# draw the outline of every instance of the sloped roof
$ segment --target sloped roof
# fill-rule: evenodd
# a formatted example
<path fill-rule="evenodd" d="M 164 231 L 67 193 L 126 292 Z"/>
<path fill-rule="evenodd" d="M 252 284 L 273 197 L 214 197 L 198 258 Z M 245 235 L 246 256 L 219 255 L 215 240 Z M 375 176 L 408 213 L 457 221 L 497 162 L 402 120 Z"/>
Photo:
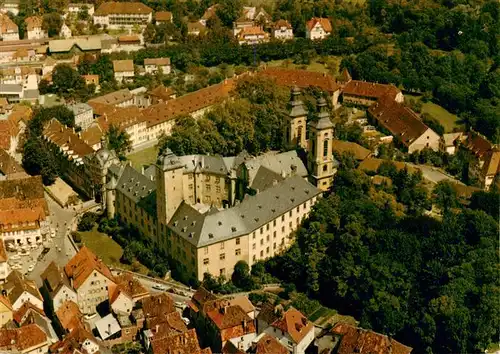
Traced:
<path fill-rule="evenodd" d="M 156 191 L 156 183 L 152 181 L 129 165 L 127 165 L 123 170 L 117 182 L 116 189 L 126 196 L 130 200 L 137 204 L 142 199 L 147 197 Z"/>
<path fill-rule="evenodd" d="M 165 57 L 163 58 L 148 58 L 144 59 L 144 64 L 147 65 L 156 65 L 161 66 L 170 65 L 171 63 L 171 61 L 169 57 Z"/>
<path fill-rule="evenodd" d="M 193 21 L 195 22 L 188 22 L 187 26 L 188 32 L 188 34 L 194 32 L 201 32 L 205 30 L 205 26 L 201 23 L 197 21 Z"/>
<path fill-rule="evenodd" d="M 76 350 L 83 352 L 82 344 L 87 340 L 88 340 L 98 345 L 99 341 L 95 338 L 93 334 L 81 326 L 74 329 L 61 340 L 53 344 L 50 348 L 50 352 L 53 353 L 76 354 Z"/>
<path fill-rule="evenodd" d="M 4 175 L 8 177 L 9 175 L 18 174 L 19 176 L 30 177 L 25 172 L 23 168 L 20 164 L 18 164 L 16 160 L 3 149 L 0 149 L 0 172 Z"/>
<path fill-rule="evenodd" d="M 14 321 L 19 325 L 21 325 L 23 320 L 29 313 L 33 311 L 45 317 L 45 314 L 43 310 L 38 308 L 35 306 L 30 302 L 25 302 L 18 310 L 14 312 L 13 317 Z"/>
<path fill-rule="evenodd" d="M 70 332 L 82 325 L 82 321 L 83 315 L 80 310 L 78 305 L 72 301 L 65 301 L 58 309 L 56 312 L 57 319 L 58 319 L 61 325 L 66 331 Z"/>
<path fill-rule="evenodd" d="M 201 350 L 199 344 L 195 329 L 191 329 L 186 332 L 180 333 L 170 336 L 157 339 L 153 339 L 151 342 L 151 350 L 153 354 L 163 354 L 167 353 L 186 354 L 206 354 L 211 353 L 210 349 Z"/>
<path fill-rule="evenodd" d="M 333 151 L 343 155 L 344 152 L 348 152 L 352 153 L 357 160 L 363 160 L 368 157 L 371 153 L 371 151 L 356 143 L 334 139 L 332 141 Z"/>
<path fill-rule="evenodd" d="M 257 343 L 255 350 L 255 354 L 288 354 L 289 352 L 277 339 L 268 334 L 264 333 Z"/>
<path fill-rule="evenodd" d="M 206 9 L 202 17 L 202 19 L 207 20 L 211 18 L 216 15 L 216 11 L 219 5 L 220 4 L 215 4 Z"/>
<path fill-rule="evenodd" d="M 113 60 L 113 68 L 114 72 L 125 72 L 134 71 L 134 67 L 133 60 Z"/>
<path fill-rule="evenodd" d="M 0 239 L 0 263 L 5 262 L 8 260 L 7 254 L 6 252 L 5 245 L 3 239 Z"/>
<path fill-rule="evenodd" d="M 193 295 L 191 301 L 193 303 L 197 306 L 200 306 L 200 309 L 202 309 L 204 304 L 209 301 L 212 301 L 217 300 L 217 296 L 210 292 L 205 288 L 202 286 L 200 286 Z"/>
<path fill-rule="evenodd" d="M 61 286 L 65 285 L 69 288 L 71 288 L 69 281 L 64 272 L 63 269 L 59 268 L 53 260 L 47 267 L 41 275 L 41 278 L 45 283 L 50 293 L 53 294 L 57 292 Z"/>
<path fill-rule="evenodd" d="M 221 308 L 217 308 L 210 311 L 206 313 L 207 317 L 216 325 L 219 330 L 227 329 L 232 327 L 241 326 L 245 322 L 248 328 L 244 333 L 250 333 L 255 332 L 255 328 L 254 324 L 252 320 L 239 305 L 229 305 Z"/>
<path fill-rule="evenodd" d="M 116 2 L 112 1 L 102 3 L 95 12 L 93 16 L 103 16 L 115 14 L 127 14 L 146 15 L 152 13 L 153 11 L 151 8 L 140 2 Z"/>
<path fill-rule="evenodd" d="M 464 134 L 463 132 L 456 132 L 454 133 L 446 133 L 442 135 L 443 142 L 446 147 L 451 146 L 453 146 L 456 142 L 460 140 Z"/>
<path fill-rule="evenodd" d="M 27 31 L 32 31 L 36 29 L 37 28 L 42 28 L 42 26 L 43 20 L 41 16 L 31 16 L 27 18 L 25 18 L 26 27 Z"/>
<path fill-rule="evenodd" d="M 391 338 L 373 331 L 355 327 L 345 323 L 337 323 L 332 329 L 332 334 L 340 336 L 340 345 L 337 352 L 339 354 L 350 354 L 354 353 L 365 354 L 411 354 L 412 348 L 404 345 Z"/>
<path fill-rule="evenodd" d="M 429 129 L 418 116 L 417 114 L 408 107 L 395 101 L 389 96 L 385 96 L 369 107 L 368 111 L 370 115 L 376 119 L 378 123 L 386 129 L 397 139 L 406 146 L 410 145 Z"/>
<path fill-rule="evenodd" d="M 144 315 L 146 319 L 151 319 L 155 317 L 162 317 L 168 314 L 176 311 L 174 306 L 174 302 L 171 297 L 164 293 L 160 293 L 162 294 L 155 295 L 142 299 L 142 307 Z"/>
<path fill-rule="evenodd" d="M 121 328 L 116 318 L 111 313 L 95 322 L 95 325 L 101 339 L 105 340 L 113 335 L 117 333 L 121 330 Z"/>
<path fill-rule="evenodd" d="M 356 80 L 350 80 L 345 85 L 342 90 L 344 95 L 349 95 L 367 97 L 377 99 L 386 96 L 395 99 L 396 95 L 401 92 L 398 88 L 391 84 L 382 84 L 371 82 L 362 81 Z"/>
<path fill-rule="evenodd" d="M 329 74 L 297 69 L 277 68 L 269 67 L 257 73 L 259 74 L 276 80 L 277 85 L 292 87 L 296 86 L 300 88 L 317 87 L 324 91 L 332 93 L 338 90 L 339 88 L 334 78 Z"/>
<path fill-rule="evenodd" d="M 41 176 L 31 176 L 22 179 L 10 180 L 6 180 L 0 181 L 0 200 L 4 200 L 10 198 L 14 198 L 20 201 L 40 200 L 45 200 L 44 190 L 42 181 Z M 5 210 L 4 208 L 0 207 L 0 210 Z"/>
<path fill-rule="evenodd" d="M 404 162 L 399 161 L 387 160 L 371 157 L 369 157 L 362 161 L 358 166 L 358 170 L 360 170 L 372 172 L 376 172 L 382 163 L 386 162 L 391 163 L 395 166 L 398 171 L 403 169 L 407 167 L 408 171 L 412 172 L 416 169 L 415 168 L 408 164 Z"/>
<path fill-rule="evenodd" d="M 98 123 L 99 122 L 93 122 L 87 129 L 82 132 L 81 133 L 81 139 L 87 144 L 92 147 L 93 146 L 100 143 L 103 135 L 105 134 L 105 132 Z"/>
<path fill-rule="evenodd" d="M 314 330 L 314 325 L 299 311 L 293 308 L 289 308 L 285 313 L 284 312 L 281 318 L 273 322 L 271 325 L 272 326 L 279 329 L 283 332 L 289 334 L 292 339 L 296 344 L 300 343 L 305 336 L 310 332 L 308 331 Z"/>
<path fill-rule="evenodd" d="M 102 44 L 101 37 L 97 36 L 89 36 L 85 37 L 76 38 L 64 39 L 49 40 L 49 50 L 51 53 L 68 52 L 75 46 L 79 48 L 83 51 L 96 51 L 102 49 Z"/>
<path fill-rule="evenodd" d="M 69 279 L 73 279 L 73 288 L 78 289 L 93 272 L 96 271 L 100 273 L 111 281 L 113 281 L 113 277 L 108 267 L 93 253 L 86 246 L 82 246 L 79 251 L 64 267 L 65 272 Z"/>
<path fill-rule="evenodd" d="M 473 131 L 468 133 L 468 137 L 464 143 L 465 147 L 474 153 L 477 157 L 481 158 L 485 153 L 491 150 L 493 146 L 486 138 L 475 132 Z"/>
<path fill-rule="evenodd" d="M 17 33 L 18 31 L 18 26 L 11 20 L 7 14 L 0 14 L 0 28 L 2 33 Z M 10 40 L 9 43 L 11 43 Z"/>
<path fill-rule="evenodd" d="M 36 348 L 47 343 L 47 336 L 43 330 L 36 324 L 30 324 L 14 329 L 0 328 L 0 349 L 10 351 L 27 351 L 32 348 Z"/>
<path fill-rule="evenodd" d="M 284 177 L 277 173 L 264 166 L 260 166 L 257 171 L 250 185 L 250 189 L 251 188 L 257 191 L 262 191 L 284 180 Z"/>
<path fill-rule="evenodd" d="M 132 275 L 125 273 L 122 274 L 114 278 L 115 284 L 110 285 L 108 288 L 109 298 L 109 302 L 112 304 L 116 299 L 121 291 L 132 299 L 136 300 L 148 295 L 149 291 L 136 279 Z"/>
<path fill-rule="evenodd" d="M 14 270 L 8 275 L 6 283 L 0 286 L 1 289 L 7 291 L 7 296 L 11 304 L 14 304 L 25 291 L 27 292 L 39 300 L 44 301 L 34 281 L 29 280 L 24 277 L 21 273 L 16 270 Z"/>
<path fill-rule="evenodd" d="M 141 39 L 136 35 L 122 35 L 118 37 L 118 42 L 121 43 L 138 43 L 140 44 Z"/>
<path fill-rule="evenodd" d="M 158 339 L 169 336 L 174 335 L 188 331 L 188 329 L 186 325 L 182 319 L 180 312 L 175 311 L 164 316 L 159 316 L 152 318 L 146 320 L 146 327 L 150 329 L 153 335 L 154 339 Z"/>
<path fill-rule="evenodd" d="M 133 99 L 132 95 L 128 89 L 120 89 L 122 90 L 115 91 L 105 95 L 94 98 L 88 101 L 88 103 L 96 112 L 96 109 L 93 104 L 97 103 L 109 105 L 117 105 L 126 101 Z M 93 113 L 100 114 L 95 112 Z"/>
<path fill-rule="evenodd" d="M 332 31 L 332 26 L 330 20 L 327 18 L 322 18 L 314 17 L 310 20 L 306 22 L 306 28 L 310 31 L 319 23 L 320 25 L 323 29 L 327 33 Z"/>
<path fill-rule="evenodd" d="M 154 16 L 156 21 L 171 21 L 172 19 L 172 12 L 166 11 L 157 11 Z"/>
<path fill-rule="evenodd" d="M 61 148 L 68 149 L 68 158 L 74 160 L 80 159 L 88 155 L 93 154 L 94 150 L 80 138 L 78 134 L 72 129 L 62 125 L 57 119 L 53 118 L 45 127 L 43 133 L 45 138 Z"/>
<path fill-rule="evenodd" d="M 160 85 L 149 91 L 148 90 L 148 95 L 151 96 L 156 97 L 165 101 L 172 99 L 172 97 L 171 96 L 175 94 L 175 92 L 172 88 L 163 86 L 164 85 Z"/>
<path fill-rule="evenodd" d="M 232 306 L 239 306 L 244 312 L 248 314 L 250 312 L 255 311 L 255 308 L 248 298 L 247 296 L 237 296 L 231 299 L 229 299 L 229 304 Z"/>
<path fill-rule="evenodd" d="M 499 173 L 500 173 L 500 151 L 497 149 L 493 149 L 486 153 L 486 155 L 485 160 L 483 168 L 483 175 L 486 176 L 494 176 Z"/>
<path fill-rule="evenodd" d="M 292 26 L 288 21 L 283 19 L 279 19 L 279 20 L 275 22 L 274 27 L 276 29 L 280 29 L 284 27 L 291 30 Z"/>

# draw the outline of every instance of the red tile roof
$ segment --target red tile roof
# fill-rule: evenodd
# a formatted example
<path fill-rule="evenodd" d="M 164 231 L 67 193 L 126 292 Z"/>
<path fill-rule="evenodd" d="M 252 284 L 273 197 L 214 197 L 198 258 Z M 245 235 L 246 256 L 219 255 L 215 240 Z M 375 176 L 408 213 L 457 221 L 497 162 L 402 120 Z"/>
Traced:
<path fill-rule="evenodd" d="M 27 31 L 32 31 L 36 29 L 37 28 L 42 28 L 42 26 L 43 20 L 41 16 L 30 16 L 32 17 L 25 18 L 25 20 Z"/>
<path fill-rule="evenodd" d="M 119 294 L 123 293 L 134 301 L 141 299 L 149 295 L 149 291 L 136 279 L 130 274 L 125 273 L 115 277 L 115 284 L 108 286 L 109 301 L 111 304 L 117 299 Z"/>
<path fill-rule="evenodd" d="M 257 73 L 259 74 L 276 80 L 277 85 L 292 87 L 297 86 L 301 88 L 317 87 L 326 92 L 332 93 L 338 90 L 339 88 L 334 78 L 329 74 L 297 69 L 275 68 L 267 68 Z"/>
<path fill-rule="evenodd" d="M 429 129 L 423 122 L 416 113 L 409 108 L 393 100 L 391 96 L 384 96 L 369 107 L 368 112 L 380 125 L 386 129 L 397 139 L 406 146 L 412 145 L 411 144 Z"/>
<path fill-rule="evenodd" d="M 288 354 L 289 352 L 277 339 L 273 337 L 266 333 L 257 343 L 255 350 L 255 354 Z"/>
<path fill-rule="evenodd" d="M 343 154 L 344 152 L 348 152 L 352 153 L 357 160 L 363 160 L 368 157 L 371 153 L 371 151 L 356 143 L 334 139 L 332 142 L 334 152 L 338 152 L 339 154 Z"/>
<path fill-rule="evenodd" d="M 332 26 L 330 20 L 327 18 L 321 18 L 313 17 L 311 20 L 307 21 L 306 26 L 309 31 L 310 31 L 319 23 L 325 32 L 331 32 L 332 30 Z"/>
<path fill-rule="evenodd" d="M 12 306 L 8 298 L 2 295 L 0 295 L 0 303 L 1 303 L 7 307 L 10 311 L 14 311 L 13 310 Z"/>
<path fill-rule="evenodd" d="M 282 29 L 280 28 L 284 27 L 288 29 L 291 29 L 292 27 L 290 23 L 287 20 L 281 19 L 275 22 L 274 27 L 276 29 Z"/>
<path fill-rule="evenodd" d="M 332 334 L 340 336 L 340 345 L 337 352 L 339 354 L 350 354 L 354 353 L 365 354 L 411 354 L 412 348 L 404 345 L 386 336 L 369 330 L 361 329 L 345 323 L 339 323 L 332 328 Z"/>
<path fill-rule="evenodd" d="M 211 351 L 201 351 L 195 329 L 191 329 L 186 332 L 180 333 L 179 334 L 159 339 L 153 339 L 151 343 L 152 354 L 192 354 L 211 353 Z"/>
<path fill-rule="evenodd" d="M 468 136 L 464 144 L 466 148 L 473 152 L 476 156 L 480 158 L 487 152 L 492 149 L 493 145 L 485 138 L 479 134 L 475 132 L 469 132 Z"/>
<path fill-rule="evenodd" d="M 283 314 L 281 318 L 272 323 L 271 326 L 279 329 L 283 332 L 289 334 L 292 339 L 296 344 L 300 343 L 305 336 L 314 328 L 313 324 L 299 311 L 293 308 L 291 308 Z"/>
<path fill-rule="evenodd" d="M 171 62 L 170 58 L 166 57 L 162 58 L 148 58 L 144 59 L 144 64 L 147 65 L 157 65 L 161 66 L 170 65 L 171 63 Z"/>
<path fill-rule="evenodd" d="M 159 11 L 154 14 L 156 22 L 157 21 L 168 21 L 168 22 L 172 21 L 172 12 L 166 11 Z"/>
<path fill-rule="evenodd" d="M 113 281 L 113 277 L 108 267 L 94 254 L 84 245 L 75 256 L 68 262 L 64 268 L 65 272 L 69 279 L 73 281 L 72 285 L 76 290 L 80 287 L 94 271 L 98 272 L 100 273 L 111 281 Z"/>
<path fill-rule="evenodd" d="M 127 72 L 134 71 L 134 65 L 133 60 L 113 60 L 113 68 L 114 72 Z"/>
<path fill-rule="evenodd" d="M 24 170 L 20 164 L 18 164 L 16 160 L 3 149 L 0 149 L 0 172 L 9 178 L 25 178 L 29 176 Z"/>
<path fill-rule="evenodd" d="M 164 316 L 155 317 L 146 321 L 146 327 L 151 330 L 155 339 L 158 339 L 181 333 L 187 332 L 188 328 L 182 319 L 180 313 L 175 311 Z"/>
<path fill-rule="evenodd" d="M 31 324 L 15 329 L 0 328 L 0 349 L 10 351 L 18 350 L 21 351 L 28 351 L 31 349 L 39 348 L 48 343 L 46 333 L 36 324 Z"/>
<path fill-rule="evenodd" d="M 11 121 L 7 119 L 8 120 L 0 120 L 0 148 L 7 150 L 9 150 L 11 146 L 11 139 L 17 135 L 18 129 Z"/>
<path fill-rule="evenodd" d="M 60 341 L 55 343 L 49 348 L 51 353 L 75 354 L 79 353 L 74 351 L 77 350 L 85 354 L 82 350 L 82 346 L 85 341 L 89 340 L 97 344 L 99 343 L 97 339 L 90 332 L 81 326 L 72 331 L 68 334 Z"/>
<path fill-rule="evenodd" d="M 53 118 L 45 127 L 43 133 L 45 138 L 54 144 L 60 147 L 66 147 L 73 151 L 73 156 L 70 158 L 81 158 L 94 152 L 94 150 L 87 144 L 75 133 L 73 129 L 67 127 L 62 125 L 57 119 Z"/>
<path fill-rule="evenodd" d="M 176 311 L 174 306 L 174 302 L 171 297 L 164 293 L 155 295 L 142 299 L 142 307 L 144 315 L 146 319 L 151 319 L 155 317 L 162 317 L 168 314 Z"/>
<path fill-rule="evenodd" d="M 65 301 L 58 309 L 56 312 L 56 315 L 61 325 L 66 331 L 70 332 L 83 324 L 81 322 L 83 315 L 80 310 L 78 305 L 72 301 Z"/>
<path fill-rule="evenodd" d="M 366 97 L 370 98 L 377 99 L 387 95 L 394 99 L 397 94 L 401 92 L 398 88 L 393 85 L 387 84 L 382 84 L 371 82 L 362 81 L 354 80 L 349 80 L 342 89 L 343 95 L 348 95 Z"/>
<path fill-rule="evenodd" d="M 22 324 L 24 319 L 28 316 L 30 312 L 34 311 L 43 316 L 45 316 L 45 314 L 43 310 L 38 308 L 35 306 L 30 302 L 25 302 L 18 310 L 14 312 L 13 317 L 14 321 L 19 325 L 21 325 Z"/>
<path fill-rule="evenodd" d="M 255 332 L 255 325 L 253 321 L 240 306 L 234 305 L 236 306 L 221 304 L 221 306 L 207 312 L 206 315 L 215 325 L 220 331 L 227 330 L 232 330 L 236 329 L 235 335 L 232 335 L 231 331 L 227 331 L 223 336 L 222 341 L 245 334 Z"/>
<path fill-rule="evenodd" d="M 485 160 L 483 168 L 483 175 L 486 176 L 494 176 L 499 173 L 500 173 L 500 151 L 496 148 L 491 150 L 486 153 Z"/>

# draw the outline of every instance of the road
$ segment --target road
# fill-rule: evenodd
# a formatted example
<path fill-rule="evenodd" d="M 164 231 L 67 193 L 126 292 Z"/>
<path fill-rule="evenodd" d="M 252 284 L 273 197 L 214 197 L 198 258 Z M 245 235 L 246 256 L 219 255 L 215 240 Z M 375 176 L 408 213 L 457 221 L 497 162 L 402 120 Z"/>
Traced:
<path fill-rule="evenodd" d="M 435 184 L 443 180 L 445 180 L 449 181 L 453 183 L 463 184 L 463 183 L 456 179 L 444 173 L 444 172 L 437 168 L 425 165 L 413 165 L 411 166 L 421 170 L 424 178 Z"/>

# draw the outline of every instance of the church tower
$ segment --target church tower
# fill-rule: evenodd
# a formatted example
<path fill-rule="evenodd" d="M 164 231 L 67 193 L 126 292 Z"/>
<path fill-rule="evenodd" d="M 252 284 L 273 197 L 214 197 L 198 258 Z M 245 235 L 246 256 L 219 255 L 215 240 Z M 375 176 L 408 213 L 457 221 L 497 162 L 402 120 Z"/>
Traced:
<path fill-rule="evenodd" d="M 184 199 L 183 190 L 183 172 L 184 166 L 176 155 L 168 148 L 163 154 L 159 156 L 156 165 L 156 174 L 157 188 L 156 192 L 157 208 L 157 215 L 160 226 L 163 230 L 163 225 L 167 225 L 170 220 Z"/>
<path fill-rule="evenodd" d="M 310 174 L 310 181 L 320 189 L 326 191 L 332 184 L 335 171 L 333 161 L 333 146 L 332 142 L 333 136 L 333 124 L 330 119 L 330 115 L 328 109 L 325 99 L 321 98 L 317 102 L 318 112 L 318 120 L 308 123 L 309 134 L 308 147 L 308 167 Z"/>
<path fill-rule="evenodd" d="M 291 110 L 285 120 L 284 133 L 284 138 L 285 146 L 291 147 L 294 146 L 299 146 L 304 149 L 307 149 L 306 130 L 307 112 L 303 103 L 300 99 L 301 91 L 296 85 L 291 91 Z"/>

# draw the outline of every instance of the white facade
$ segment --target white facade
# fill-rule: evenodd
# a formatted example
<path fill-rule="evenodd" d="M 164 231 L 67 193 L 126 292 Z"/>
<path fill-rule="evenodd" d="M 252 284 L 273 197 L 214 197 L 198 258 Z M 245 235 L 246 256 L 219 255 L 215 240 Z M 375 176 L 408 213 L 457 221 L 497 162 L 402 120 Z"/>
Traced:
<path fill-rule="evenodd" d="M 47 38 L 47 32 L 42 29 L 42 27 L 34 27 L 32 30 L 28 31 L 27 32 L 27 38 L 30 39 L 40 39 Z"/>
<path fill-rule="evenodd" d="M 92 17 L 94 13 L 94 5 L 90 4 L 80 3 L 72 3 L 68 4 L 68 13 L 74 14 L 76 15 L 85 8 L 86 8 L 89 15 L 90 16 Z"/>
<path fill-rule="evenodd" d="M 11 270 L 9 265 L 8 262 L 0 262 L 0 282 L 4 282 L 9 274 Z M 0 242 L 2 242 L 1 240 Z"/>
<path fill-rule="evenodd" d="M 22 307 L 22 306 L 25 302 L 29 302 L 33 305 L 41 310 L 43 310 L 43 301 L 30 293 L 26 291 L 24 291 L 17 299 L 12 305 L 13 310 L 16 311 L 20 308 Z"/>
<path fill-rule="evenodd" d="M 99 15 L 93 16 L 93 21 L 95 25 L 105 26 L 109 29 L 121 29 L 122 27 L 127 28 L 131 28 L 136 25 L 142 26 L 146 26 L 147 24 L 152 22 L 152 12 L 148 14 L 117 14 Z"/>
<path fill-rule="evenodd" d="M 77 104 L 71 107 L 69 107 L 73 110 L 75 117 L 75 125 L 80 127 L 83 129 L 81 130 L 86 130 L 92 123 L 94 119 L 93 115 L 93 111 L 92 107 L 86 104 Z"/>
<path fill-rule="evenodd" d="M 253 333 L 249 333 L 242 336 L 231 338 L 229 341 L 237 348 L 245 352 L 250 348 L 254 339 L 255 339 L 257 335 L 254 331 Z"/>
<path fill-rule="evenodd" d="M 63 38 L 68 38 L 72 37 L 72 32 L 70 28 L 64 23 L 63 24 L 60 31 L 59 36 Z"/>
<path fill-rule="evenodd" d="M 307 27 L 306 30 L 306 38 L 311 40 L 315 40 L 322 39 L 326 38 L 330 33 L 325 31 L 324 29 L 318 21 L 310 31 Z"/>
<path fill-rule="evenodd" d="M 129 81 L 133 79 L 134 77 L 134 71 L 121 71 L 119 72 L 115 72 L 114 75 L 116 81 L 120 83 L 124 82 L 125 81 Z"/>
<path fill-rule="evenodd" d="M 2 33 L 2 40 L 5 41 L 16 41 L 20 39 L 19 36 L 19 32 L 15 31 L 8 31 L 10 32 L 6 32 Z"/>
<path fill-rule="evenodd" d="M 5 231 L 0 234 L 7 245 L 8 242 L 16 244 L 14 245 L 19 246 L 33 245 L 37 243 L 38 240 L 41 244 L 42 236 L 42 227 L 36 227 L 34 224 L 32 229 L 22 230 L 9 231 Z"/>
<path fill-rule="evenodd" d="M 289 40 L 294 38 L 293 29 L 285 26 L 281 26 L 280 28 L 275 28 L 273 31 L 273 37 L 280 40 Z"/>
<path fill-rule="evenodd" d="M 85 339 L 85 340 L 82 345 L 82 349 L 84 349 L 87 353 L 92 354 L 93 354 L 99 351 L 99 345 L 95 342 L 89 339 Z"/>
<path fill-rule="evenodd" d="M 92 314 L 96 312 L 96 306 L 104 301 L 108 298 L 108 285 L 110 280 L 100 273 L 94 270 L 89 276 L 82 284 L 77 291 L 77 302 L 82 313 L 85 314 Z"/>
<path fill-rule="evenodd" d="M 425 148 L 429 148 L 435 151 L 439 151 L 440 141 L 440 136 L 431 129 L 429 127 L 425 132 L 408 146 L 408 153 L 412 154 L 412 152 L 421 150 Z"/>
<path fill-rule="evenodd" d="M 146 73 L 151 74 L 156 74 L 160 69 L 163 74 L 170 74 L 171 70 L 171 66 L 169 65 L 163 65 L 149 64 L 145 64 L 145 69 Z"/>
<path fill-rule="evenodd" d="M 272 336 L 277 339 L 280 343 L 292 353 L 295 354 L 304 354 L 306 349 L 314 340 L 314 326 L 312 326 L 308 333 L 305 335 L 299 343 L 295 343 L 294 341 L 288 333 L 285 333 L 278 329 L 271 326 L 264 330 L 264 334 L 265 333 Z"/>
<path fill-rule="evenodd" d="M 77 295 L 75 291 L 71 288 L 65 285 L 62 285 L 55 294 L 54 294 L 52 299 L 54 312 L 58 310 L 63 303 L 67 301 L 71 301 L 75 303 L 77 303 Z"/>
<path fill-rule="evenodd" d="M 134 305 L 134 301 L 130 297 L 126 295 L 122 292 L 120 292 L 116 299 L 115 299 L 111 305 L 112 311 L 117 314 L 130 314 L 132 310 Z"/>

